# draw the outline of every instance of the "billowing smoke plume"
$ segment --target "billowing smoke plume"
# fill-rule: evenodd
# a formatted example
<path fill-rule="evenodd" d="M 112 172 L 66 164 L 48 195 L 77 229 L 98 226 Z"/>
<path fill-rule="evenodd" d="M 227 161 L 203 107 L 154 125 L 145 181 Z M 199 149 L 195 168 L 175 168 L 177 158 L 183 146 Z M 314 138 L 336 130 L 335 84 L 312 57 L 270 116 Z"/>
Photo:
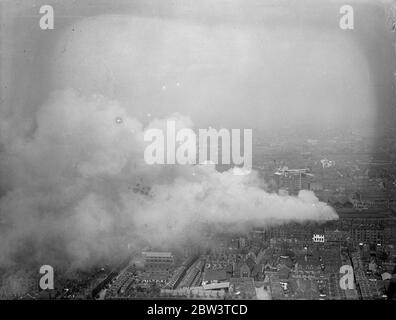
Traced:
<path fill-rule="evenodd" d="M 174 245 L 187 238 L 200 239 L 200 222 L 220 226 L 227 223 L 237 230 L 253 219 L 264 223 L 274 220 L 315 220 L 330 219 L 336 216 L 332 209 L 319 201 L 311 192 L 302 191 L 298 197 L 282 196 L 264 191 L 264 186 L 255 173 L 245 176 L 234 175 L 230 172 L 218 173 L 213 166 L 146 165 L 143 157 L 145 145 L 143 141 L 144 128 L 137 120 L 129 117 L 116 101 L 109 100 L 102 96 L 82 97 L 72 90 L 55 92 L 46 104 L 41 107 L 37 114 L 37 128 L 34 135 L 29 139 L 14 140 L 8 145 L 2 159 L 11 176 L 12 189 L 1 200 L 2 223 L 5 228 L 1 235 L 1 262 L 11 262 L 10 258 L 28 246 L 31 250 L 26 258 L 44 261 L 59 259 L 81 266 L 113 255 L 115 249 L 142 238 L 155 247 L 163 244 Z M 178 124 L 183 127 L 191 125 L 189 119 L 175 115 Z M 146 127 L 160 127 L 165 120 L 155 120 Z"/>
<path fill-rule="evenodd" d="M 0 135 L 1 187 L 5 191 L 0 200 L 0 267 L 23 267 L 30 264 L 50 264 L 71 269 L 85 267 L 124 255 L 131 246 L 137 248 L 142 243 L 157 247 L 175 247 L 187 240 L 198 242 L 202 239 L 202 225 L 208 225 L 220 231 L 241 231 L 250 223 L 257 222 L 263 226 L 284 221 L 324 220 L 338 218 L 334 210 L 318 200 L 312 192 L 302 190 L 297 197 L 277 195 L 266 191 L 264 183 L 255 171 L 246 176 L 234 175 L 230 172 L 217 172 L 213 166 L 159 165 L 148 165 L 144 160 L 145 145 L 143 136 L 146 129 L 165 127 L 166 119 L 173 118 L 181 128 L 193 127 L 194 117 L 200 108 L 218 102 L 225 111 L 228 101 L 232 110 L 246 97 L 261 93 L 264 89 L 249 91 L 254 79 L 265 73 L 253 67 L 258 58 L 250 55 L 257 41 L 244 31 L 233 34 L 221 27 L 210 37 L 211 31 L 190 26 L 184 34 L 182 25 L 171 26 L 167 34 L 159 21 L 112 18 L 98 20 L 105 23 L 97 26 L 94 21 L 83 22 L 72 27 L 78 35 L 73 38 L 69 30 L 58 44 L 53 71 L 58 90 L 49 89 L 50 93 L 45 103 L 37 107 L 33 106 L 0 117 Z M 19 133 L 20 121 L 33 124 L 28 132 Z M 196 51 L 203 39 L 209 39 L 203 51 Z M 143 30 L 154 33 L 151 40 L 141 41 L 147 37 Z M 152 115 L 142 120 L 142 115 L 153 111 L 148 106 L 156 107 Z M 237 90 L 237 85 L 245 80 L 248 86 Z M 182 53 L 176 50 L 178 44 L 185 44 Z M 269 66 L 274 58 L 267 51 Z M 174 105 L 185 112 L 174 113 Z M 199 112 L 201 116 L 200 125 L 205 112 Z M 232 93 L 240 98 L 233 100 Z M 220 38 L 225 43 L 217 45 Z M 208 118 L 217 116 L 209 113 Z M 243 77 L 251 73 L 249 79 Z"/>

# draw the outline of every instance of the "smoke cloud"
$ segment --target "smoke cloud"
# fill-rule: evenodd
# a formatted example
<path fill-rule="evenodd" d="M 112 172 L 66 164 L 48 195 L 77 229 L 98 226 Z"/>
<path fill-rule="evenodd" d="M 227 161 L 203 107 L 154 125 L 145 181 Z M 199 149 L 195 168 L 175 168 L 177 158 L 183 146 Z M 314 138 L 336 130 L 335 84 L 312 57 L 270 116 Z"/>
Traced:
<path fill-rule="evenodd" d="M 153 97 L 147 87 L 156 85 L 161 92 L 180 89 L 191 79 L 209 77 L 209 85 L 214 83 L 212 77 L 233 65 L 230 76 L 236 78 L 252 68 L 246 47 L 253 43 L 242 34 L 237 34 L 237 39 L 228 40 L 221 28 L 206 45 L 209 53 L 202 58 L 195 51 L 181 53 L 172 60 L 162 58 L 169 57 L 168 46 L 175 48 L 173 41 L 181 38 L 168 38 L 164 35 L 151 39 L 161 44 L 147 59 L 141 56 L 142 52 L 125 42 L 125 30 L 131 29 L 123 17 L 109 38 L 93 37 L 91 21 L 77 24 L 73 28 L 84 35 L 73 38 L 67 30 L 56 48 L 52 71 L 57 83 L 43 105 L 0 118 L 2 188 L 6 191 L 0 200 L 0 267 L 23 267 L 30 264 L 49 264 L 70 269 L 83 268 L 124 255 L 128 252 L 128 245 L 135 247 L 142 243 L 157 247 L 176 247 L 188 240 L 199 242 L 202 238 L 205 224 L 221 231 L 241 231 L 254 221 L 264 226 L 290 221 L 320 221 L 338 218 L 333 209 L 318 200 L 312 192 L 302 190 L 298 196 L 282 196 L 266 191 L 265 184 L 256 172 L 243 176 L 233 175 L 231 171 L 219 173 L 211 165 L 147 165 L 144 160 L 144 131 L 150 128 L 164 128 L 167 120 L 174 119 L 180 128 L 193 128 L 197 104 L 207 104 L 211 96 L 216 102 L 226 88 L 210 89 L 205 97 L 203 87 L 197 89 L 201 99 L 187 99 L 191 86 L 180 101 L 186 104 L 185 112 L 175 113 L 170 104 L 176 99 Z M 211 49 L 218 39 L 222 39 L 234 56 L 220 57 L 220 53 Z M 168 65 L 187 71 L 185 80 L 180 75 L 164 83 L 161 76 L 172 74 Z M 16 134 L 15 129 L 22 118 L 32 123 L 31 134 L 26 134 L 26 129 Z M 190 47 L 194 48 L 199 41 L 202 29 L 189 27 L 184 35 L 197 35 Z M 162 25 L 150 21 L 140 24 L 134 20 L 131 25 L 157 30 Z M 146 106 L 155 103 L 158 109 L 154 111 Z M 126 93 L 125 83 L 130 83 L 131 92 Z M 132 70 L 139 60 L 143 65 Z M 134 64 L 124 70 L 131 60 Z M 172 31 L 185 29 L 172 27 Z"/>
<path fill-rule="evenodd" d="M 27 245 L 34 247 L 27 258 L 45 261 L 49 259 L 64 259 L 81 266 L 112 256 L 115 249 L 129 244 L 137 239 L 144 239 L 153 246 L 176 245 L 188 237 L 200 241 L 199 223 L 208 223 L 220 227 L 225 224 L 233 226 L 234 231 L 240 230 L 250 221 L 270 222 L 274 220 L 323 220 L 336 218 L 334 211 L 324 203 L 320 203 L 311 192 L 301 191 L 298 197 L 284 196 L 266 192 L 264 184 L 255 173 L 245 176 L 233 175 L 231 171 L 220 173 L 211 165 L 188 166 L 148 165 L 143 160 L 144 147 L 143 134 L 145 129 L 165 126 L 166 119 L 155 119 L 145 128 L 136 119 L 129 117 L 118 103 L 99 95 L 87 97 L 80 95 L 73 90 L 54 92 L 50 99 L 37 112 L 37 129 L 31 139 L 17 139 L 8 144 L 2 160 L 11 177 L 11 189 L 1 200 L 2 223 L 5 229 L 1 236 L 1 262 L 11 262 L 9 258 Z M 191 126 L 191 121 L 179 115 L 173 115 L 180 127 Z"/>

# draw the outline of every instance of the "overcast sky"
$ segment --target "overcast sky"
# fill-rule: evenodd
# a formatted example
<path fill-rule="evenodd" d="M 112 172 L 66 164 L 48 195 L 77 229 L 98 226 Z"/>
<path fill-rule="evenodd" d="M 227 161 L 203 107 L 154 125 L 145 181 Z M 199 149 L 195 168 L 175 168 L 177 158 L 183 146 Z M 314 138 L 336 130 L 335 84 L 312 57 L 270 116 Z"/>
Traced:
<path fill-rule="evenodd" d="M 387 118 L 394 99 L 392 86 L 394 61 L 391 28 L 382 2 L 354 2 L 355 30 L 340 30 L 339 25 L 339 1 L 267 1 L 112 1 L 111 7 L 103 1 L 83 1 L 20 1 L 4 2 L 2 10 L 2 18 L 5 34 L 2 38 L 2 101 L 3 119 L 8 118 L 16 132 L 30 133 L 35 128 L 35 112 L 53 90 L 72 87 L 85 95 L 102 94 L 121 103 L 129 112 L 145 124 L 147 116 L 166 116 L 176 111 L 190 117 L 195 125 L 200 127 L 219 126 L 238 128 L 266 127 L 276 130 L 285 126 L 308 126 L 320 128 L 334 125 L 375 132 Z M 39 6 L 45 3 L 53 5 L 55 12 L 55 30 L 43 31 L 39 29 Z"/>

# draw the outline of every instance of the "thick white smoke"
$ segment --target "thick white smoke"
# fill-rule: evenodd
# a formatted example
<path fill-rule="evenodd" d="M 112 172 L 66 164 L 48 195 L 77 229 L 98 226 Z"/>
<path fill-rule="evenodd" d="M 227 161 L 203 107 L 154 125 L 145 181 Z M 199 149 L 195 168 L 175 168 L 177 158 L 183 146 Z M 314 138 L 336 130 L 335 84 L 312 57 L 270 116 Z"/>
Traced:
<path fill-rule="evenodd" d="M 69 30 L 59 42 L 54 59 L 53 76 L 59 90 L 49 89 L 50 93 L 45 104 L 19 110 L 17 106 L 13 116 L 0 116 L 0 135 L 1 187 L 7 192 L 0 198 L 0 267 L 22 269 L 34 264 L 49 264 L 70 269 L 87 267 L 103 261 L 111 261 L 125 255 L 129 244 L 137 248 L 142 243 L 158 247 L 175 247 L 188 241 L 199 242 L 203 237 L 203 224 L 222 231 L 240 231 L 253 222 L 266 225 L 294 220 L 299 221 L 311 220 L 318 221 L 338 218 L 333 209 L 318 200 L 312 192 L 303 191 L 296 197 L 279 195 L 265 191 L 265 184 L 254 171 L 248 176 L 237 176 L 229 172 L 218 173 L 213 166 L 159 165 L 147 165 L 144 160 L 144 132 L 149 128 L 164 128 L 168 118 L 175 120 L 180 128 L 192 128 L 196 114 L 200 115 L 200 124 L 220 118 L 218 113 L 210 113 L 213 104 L 220 105 L 221 114 L 231 114 L 228 118 L 239 119 L 240 115 L 252 119 L 257 117 L 254 112 L 246 113 L 240 103 L 250 97 L 261 107 L 262 98 L 253 98 L 264 89 L 250 91 L 255 82 L 273 83 L 264 68 L 256 68 L 256 61 L 264 59 L 270 67 L 277 56 L 270 51 L 258 59 L 256 34 L 244 29 L 236 33 L 223 26 L 211 33 L 211 27 L 206 29 L 143 19 L 112 17 L 82 22 L 72 27 L 78 34 L 73 36 Z M 294 100 L 294 94 L 285 95 L 272 87 L 267 90 L 275 97 L 267 100 L 267 105 L 276 104 L 276 97 L 290 96 Z M 19 132 L 21 119 L 23 123 L 34 123 L 31 133 Z M 23 291 L 27 284 L 22 282 L 13 291 Z M 309 88 L 318 81 L 305 79 Z M 291 75 L 283 70 L 284 78 L 289 79 Z M 13 279 L 2 282 L 10 284 L 16 283 Z M 182 52 L 178 48 L 178 44 L 184 44 Z M 298 86 L 295 90 L 298 97 L 300 90 Z M 182 110 L 182 115 L 173 113 Z"/>
<path fill-rule="evenodd" d="M 306 191 L 301 192 L 298 197 L 282 196 L 264 191 L 263 184 L 255 173 L 245 176 L 235 176 L 230 172 L 218 173 L 213 166 L 147 165 L 144 160 L 143 126 L 135 119 L 129 117 L 116 101 L 109 100 L 102 96 L 83 97 L 71 89 L 54 93 L 46 104 L 41 107 L 37 114 L 37 128 L 32 138 L 13 140 L 6 148 L 2 163 L 10 172 L 12 179 L 12 188 L 1 200 L 2 223 L 5 228 L 0 240 L 2 262 L 12 262 L 12 256 L 28 244 L 33 249 L 28 258 L 45 262 L 50 259 L 59 259 L 80 266 L 113 256 L 115 249 L 142 238 L 154 246 L 165 245 L 176 245 L 187 237 L 200 241 L 199 223 L 208 223 L 215 226 L 230 225 L 236 230 L 241 229 L 251 220 L 269 223 L 273 220 L 319 220 L 336 218 L 336 214 L 331 208 L 317 200 L 313 193 Z M 175 115 L 174 119 L 183 127 L 191 125 L 190 119 Z M 156 119 L 145 128 L 161 127 L 167 119 Z"/>

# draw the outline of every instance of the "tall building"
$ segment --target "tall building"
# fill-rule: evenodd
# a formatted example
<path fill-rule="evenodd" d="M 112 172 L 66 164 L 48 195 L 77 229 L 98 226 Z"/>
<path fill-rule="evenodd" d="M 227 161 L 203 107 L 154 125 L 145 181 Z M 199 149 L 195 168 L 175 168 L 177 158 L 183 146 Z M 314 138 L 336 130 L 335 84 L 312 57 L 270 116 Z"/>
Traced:
<path fill-rule="evenodd" d="M 157 272 L 170 271 L 174 264 L 174 258 L 171 252 L 141 252 L 144 257 L 144 267 L 146 271 L 153 272 Z"/>

